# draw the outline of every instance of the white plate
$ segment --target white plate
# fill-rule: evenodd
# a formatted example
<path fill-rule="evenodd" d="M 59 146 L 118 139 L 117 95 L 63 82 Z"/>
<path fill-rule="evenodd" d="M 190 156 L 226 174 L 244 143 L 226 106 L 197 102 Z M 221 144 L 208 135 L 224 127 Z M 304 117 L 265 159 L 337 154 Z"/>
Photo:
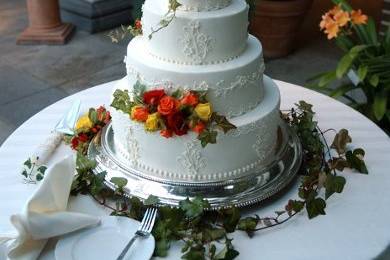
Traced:
<path fill-rule="evenodd" d="M 72 233 L 62 237 L 58 242 L 55 249 L 55 258 L 58 260 L 90 260 L 103 259 L 108 260 L 113 259 L 115 260 L 137 229 L 140 223 L 137 221 L 124 217 L 111 217 L 103 217 L 99 226 Z M 147 260 L 151 258 L 154 250 L 155 242 L 154 238 L 152 235 L 147 238 L 138 238 L 128 252 L 125 259 Z"/>

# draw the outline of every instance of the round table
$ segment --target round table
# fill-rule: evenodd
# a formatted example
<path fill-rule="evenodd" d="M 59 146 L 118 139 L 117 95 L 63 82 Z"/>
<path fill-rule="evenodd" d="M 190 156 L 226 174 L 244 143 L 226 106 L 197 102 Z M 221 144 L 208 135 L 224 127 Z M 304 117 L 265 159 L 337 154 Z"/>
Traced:
<path fill-rule="evenodd" d="M 333 128 L 338 130 L 342 128 L 348 129 L 353 140 L 353 147 L 363 147 L 367 153 L 365 159 L 370 175 L 359 174 L 349 171 L 343 173 L 347 180 L 344 192 L 329 198 L 326 209 L 327 215 L 309 220 L 304 212 L 284 224 L 256 234 L 251 240 L 244 232 L 236 232 L 231 235 L 233 242 L 240 254 L 238 259 L 355 259 L 370 259 L 378 255 L 390 245 L 390 138 L 377 126 L 362 115 L 349 107 L 329 97 L 301 87 L 276 80 L 281 92 L 282 100 L 281 109 L 288 109 L 301 99 L 314 105 L 320 127 L 324 129 Z M 115 82 L 109 82 L 72 95 L 46 108 L 31 118 L 22 125 L 5 141 L 0 150 L 0 233 L 12 230 L 9 220 L 10 215 L 19 212 L 31 193 L 36 189 L 37 185 L 25 184 L 19 174 L 21 164 L 45 138 L 65 111 L 69 108 L 73 101 L 77 99 L 82 100 L 82 109 L 86 110 L 90 107 L 96 107 L 102 104 L 109 106 L 110 94 Z M 283 207 L 288 199 L 297 197 L 297 181 L 292 188 L 271 203 L 252 209 L 252 213 L 266 216 Z M 88 197 L 71 198 L 70 204 L 72 209 L 91 213 L 105 215 L 107 211 L 98 206 Z M 52 157 L 51 162 L 72 152 L 62 144 Z M 169 254 L 170 259 L 180 259 L 180 245 L 175 244 Z M 53 248 L 49 246 L 42 254 L 41 259 L 54 259 Z M 326 136 L 329 142 L 334 136 L 330 131 Z"/>

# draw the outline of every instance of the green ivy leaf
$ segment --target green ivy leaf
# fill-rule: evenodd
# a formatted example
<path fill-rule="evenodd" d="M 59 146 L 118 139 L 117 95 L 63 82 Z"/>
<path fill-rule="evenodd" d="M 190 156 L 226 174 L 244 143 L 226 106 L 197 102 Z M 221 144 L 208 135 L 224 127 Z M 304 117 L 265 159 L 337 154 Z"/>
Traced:
<path fill-rule="evenodd" d="M 223 222 L 223 226 L 226 230 L 226 231 L 230 233 L 235 231 L 237 225 L 240 219 L 240 213 L 239 209 L 235 207 L 230 207 L 232 208 L 226 209 L 223 212 L 223 218 L 224 216 Z"/>
<path fill-rule="evenodd" d="M 96 195 L 100 193 L 105 187 L 104 182 L 107 174 L 106 170 L 95 175 L 93 179 L 92 178 L 91 187 L 90 186 L 92 195 Z"/>
<path fill-rule="evenodd" d="M 307 209 L 309 219 L 311 219 L 318 216 L 319 215 L 326 215 L 325 211 L 324 210 L 326 206 L 326 202 L 321 198 L 314 198 L 316 199 L 308 200 L 306 203 L 306 211 Z"/>
<path fill-rule="evenodd" d="M 95 168 L 96 166 L 96 162 L 95 160 L 91 160 L 86 156 L 85 156 L 80 152 L 77 153 L 76 164 L 76 168 L 79 174 L 80 173 L 84 173 L 89 171 Z"/>
<path fill-rule="evenodd" d="M 47 169 L 47 166 L 42 165 L 38 167 L 37 170 L 38 172 L 44 175 Z"/>
<path fill-rule="evenodd" d="M 160 201 L 159 198 L 153 195 L 149 195 L 149 197 L 144 201 L 144 205 L 147 206 L 157 205 Z"/>
<path fill-rule="evenodd" d="M 232 260 L 238 256 L 239 254 L 239 252 L 234 249 L 231 243 L 231 241 L 230 239 L 226 239 L 225 247 L 219 252 L 215 256 L 213 260 Z"/>
<path fill-rule="evenodd" d="M 189 260 L 202 260 L 206 259 L 205 256 L 205 250 L 204 246 L 198 245 L 197 246 L 191 247 L 188 252 L 181 257 L 182 259 Z"/>
<path fill-rule="evenodd" d="M 210 119 L 216 123 L 217 127 L 219 127 L 225 134 L 231 130 L 236 129 L 237 127 L 228 121 L 226 117 L 224 116 L 218 115 L 217 113 L 213 113 L 212 118 Z"/>
<path fill-rule="evenodd" d="M 37 181 L 41 181 L 43 179 L 44 175 L 40 173 L 37 173 L 36 175 L 36 179 Z"/>
<path fill-rule="evenodd" d="M 204 198 L 199 197 L 195 197 L 192 201 L 188 198 L 185 200 L 179 202 L 179 207 L 184 211 L 186 216 L 189 218 L 195 218 L 203 214 L 204 209 L 211 207 L 207 200 L 202 199 Z"/>
<path fill-rule="evenodd" d="M 224 237 L 226 234 L 225 230 L 221 228 L 206 228 L 203 232 L 203 237 L 205 241 L 213 241 L 218 240 Z"/>
<path fill-rule="evenodd" d="M 32 163 L 31 158 L 28 158 L 24 163 L 25 166 L 30 169 L 32 168 Z"/>
<path fill-rule="evenodd" d="M 212 131 L 205 129 L 202 133 L 198 135 L 197 139 L 201 141 L 201 144 L 203 148 L 207 146 L 207 144 L 215 144 L 216 142 L 216 138 L 218 133 L 215 131 L 210 130 Z"/>
<path fill-rule="evenodd" d="M 154 253 L 154 256 L 162 257 L 166 257 L 168 255 L 168 251 L 170 247 L 170 245 L 167 239 L 164 238 L 157 241 L 156 242 Z"/>
<path fill-rule="evenodd" d="M 248 235 L 250 237 L 252 237 L 255 229 L 256 228 L 259 221 L 259 217 L 257 216 L 255 217 L 247 217 L 239 220 L 237 227 L 238 231 L 239 230 L 245 231 Z"/>
<path fill-rule="evenodd" d="M 110 182 L 116 185 L 118 189 L 122 189 L 127 185 L 128 181 L 126 178 L 120 177 L 112 177 L 110 180 Z"/>
<path fill-rule="evenodd" d="M 340 155 L 345 153 L 347 144 L 352 142 L 352 138 L 349 135 L 348 130 L 344 129 L 341 129 L 335 136 L 333 141 L 331 145 L 331 148 L 336 149 L 336 150 Z"/>
<path fill-rule="evenodd" d="M 325 184 L 325 190 L 326 188 L 325 194 L 325 198 L 327 199 L 332 195 L 335 193 L 341 193 L 346 183 L 346 181 L 344 177 L 340 176 L 335 176 L 331 174 L 328 174 Z"/>
<path fill-rule="evenodd" d="M 28 174 L 26 170 L 24 170 L 23 169 L 22 174 L 26 179 L 28 176 Z"/>
<path fill-rule="evenodd" d="M 359 149 L 358 152 L 347 151 L 346 154 L 346 158 L 350 168 L 354 169 L 361 173 L 366 174 L 368 174 L 368 171 L 364 161 L 361 157 L 361 149 Z"/>
<path fill-rule="evenodd" d="M 111 105 L 114 108 L 128 114 L 131 110 L 132 104 L 129 94 L 128 90 L 122 90 L 118 89 L 114 91 L 113 97 L 114 97 L 112 102 Z"/>

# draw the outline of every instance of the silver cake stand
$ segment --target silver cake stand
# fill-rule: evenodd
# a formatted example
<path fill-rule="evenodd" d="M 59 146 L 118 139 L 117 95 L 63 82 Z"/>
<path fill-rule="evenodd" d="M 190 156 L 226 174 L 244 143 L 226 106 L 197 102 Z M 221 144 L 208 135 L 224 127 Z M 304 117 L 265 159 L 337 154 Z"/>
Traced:
<path fill-rule="evenodd" d="M 161 205 L 166 205 L 177 207 L 180 201 L 189 197 L 190 199 L 196 196 L 200 196 L 208 200 L 212 209 L 228 208 L 233 206 L 240 207 L 248 206 L 259 202 L 276 194 L 288 185 L 294 178 L 300 167 L 302 159 L 302 149 L 297 135 L 286 125 L 283 126 L 281 145 L 270 163 L 262 166 L 244 176 L 234 179 L 218 182 L 199 182 L 171 181 L 153 177 L 139 170 L 132 168 L 124 157 L 116 149 L 114 145 L 114 134 L 110 123 L 103 129 L 100 146 L 91 141 L 88 151 L 89 158 L 97 160 L 97 167 L 93 170 L 96 174 L 103 171 L 107 172 L 105 184 L 112 189 L 116 188 L 109 180 L 113 177 L 124 177 L 129 181 L 124 190 L 128 196 L 135 196 L 143 200 L 147 199 L 151 195 L 158 197 Z"/>

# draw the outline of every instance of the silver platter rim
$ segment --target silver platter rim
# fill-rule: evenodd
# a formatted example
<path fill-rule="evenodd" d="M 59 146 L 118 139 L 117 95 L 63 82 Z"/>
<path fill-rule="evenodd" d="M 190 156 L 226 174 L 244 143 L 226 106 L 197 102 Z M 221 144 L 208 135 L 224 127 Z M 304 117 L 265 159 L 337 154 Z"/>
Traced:
<path fill-rule="evenodd" d="M 135 196 L 142 200 L 146 199 L 151 195 L 158 197 L 161 205 L 166 205 L 174 207 L 178 206 L 180 201 L 187 198 L 193 198 L 196 196 L 201 196 L 209 201 L 212 210 L 233 207 L 244 207 L 258 203 L 276 194 L 286 187 L 295 177 L 301 165 L 303 154 L 299 138 L 293 130 L 284 122 L 283 129 L 283 134 L 284 144 L 277 155 L 275 160 L 257 170 L 241 178 L 218 182 L 199 182 L 193 183 L 189 182 L 164 180 L 160 178 L 151 177 L 141 171 L 130 168 L 121 161 L 113 146 L 113 133 L 111 124 L 109 124 L 102 130 L 101 145 L 91 142 L 88 151 L 89 158 L 96 160 L 97 165 L 93 172 L 96 174 L 103 171 L 107 172 L 105 184 L 112 189 L 116 188 L 109 180 L 113 177 L 124 177 L 128 179 L 128 183 L 125 188 L 126 195 L 130 197 Z"/>

